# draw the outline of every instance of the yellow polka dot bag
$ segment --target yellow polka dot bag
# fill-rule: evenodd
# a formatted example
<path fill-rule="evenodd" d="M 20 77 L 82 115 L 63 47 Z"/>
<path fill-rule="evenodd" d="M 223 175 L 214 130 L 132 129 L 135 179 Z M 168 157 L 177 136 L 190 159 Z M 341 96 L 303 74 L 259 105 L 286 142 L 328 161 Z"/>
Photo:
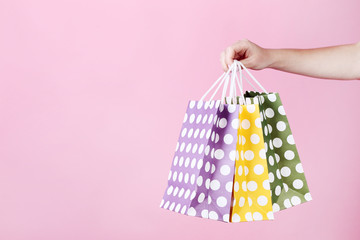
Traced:
<path fill-rule="evenodd" d="M 274 212 L 311 200 L 311 198 L 303 171 L 288 123 L 278 94 L 268 93 L 240 62 L 234 61 L 229 70 L 220 77 L 199 101 L 189 101 L 168 177 L 167 186 L 160 204 L 161 208 L 185 215 L 231 223 L 236 222 L 268 220 L 274 220 Z M 244 69 L 254 81 L 265 93 L 249 92 L 243 93 L 242 80 L 243 76 L 242 69 Z M 214 97 L 223 84 L 221 100 L 213 100 Z M 214 92 L 208 101 L 203 100 L 215 87 Z M 237 97 L 236 84 L 240 90 L 241 95 Z M 276 132 L 273 126 L 278 126 Z M 275 117 L 276 114 L 281 118 Z"/>

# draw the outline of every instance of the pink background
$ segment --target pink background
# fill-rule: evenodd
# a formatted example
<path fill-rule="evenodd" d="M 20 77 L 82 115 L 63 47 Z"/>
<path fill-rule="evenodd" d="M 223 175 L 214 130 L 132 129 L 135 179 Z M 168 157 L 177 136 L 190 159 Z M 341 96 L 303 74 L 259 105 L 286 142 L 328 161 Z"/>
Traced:
<path fill-rule="evenodd" d="M 333 1 L 321 0 L 287 1 L 283 0 L 267 1 L 139 1 L 83 0 L 41 1 L 1 0 L 0 6 L 0 240 L 110 239 L 232 239 L 248 237 L 252 239 L 360 239 L 359 117 L 360 81 L 331 81 L 315 79 L 269 70 L 252 72 L 268 90 L 280 93 L 292 127 L 312 196 L 313 201 L 276 214 L 275 221 L 229 224 L 185 216 L 159 208 L 187 103 L 191 98 L 197 101 L 222 72 L 218 57 L 223 49 L 237 40 L 247 38 L 265 47 L 278 48 L 308 48 L 356 42 L 360 40 L 360 4 L 358 0 Z"/>

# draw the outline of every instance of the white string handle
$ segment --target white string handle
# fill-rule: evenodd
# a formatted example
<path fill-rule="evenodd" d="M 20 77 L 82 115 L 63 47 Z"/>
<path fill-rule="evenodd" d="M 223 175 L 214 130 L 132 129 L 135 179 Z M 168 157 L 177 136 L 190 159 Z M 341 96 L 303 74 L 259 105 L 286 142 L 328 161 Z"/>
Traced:
<path fill-rule="evenodd" d="M 246 72 L 250 77 L 262 90 L 263 91 L 267 94 L 269 93 L 266 90 L 255 78 L 248 70 L 240 61 L 236 60 L 234 60 L 234 64 L 235 63 L 241 66 Z"/>
<path fill-rule="evenodd" d="M 219 84 L 215 91 L 211 97 L 209 101 L 211 101 L 214 97 L 221 86 L 223 84 L 226 77 L 227 76 L 228 76 L 234 66 L 232 65 L 225 74 L 225 71 L 214 83 L 201 98 L 199 101 L 203 101 L 205 98 L 216 85 Z M 220 81 L 220 85 L 219 83 Z"/>
<path fill-rule="evenodd" d="M 242 84 L 241 84 L 239 83 L 239 79 L 236 73 L 236 79 L 238 84 L 239 90 L 240 88 L 241 100 L 242 100 L 244 105 L 246 105 L 245 97 L 244 96 Z M 240 82 L 242 83 L 242 79 L 243 75 L 241 67 L 239 65 L 239 70 Z"/>

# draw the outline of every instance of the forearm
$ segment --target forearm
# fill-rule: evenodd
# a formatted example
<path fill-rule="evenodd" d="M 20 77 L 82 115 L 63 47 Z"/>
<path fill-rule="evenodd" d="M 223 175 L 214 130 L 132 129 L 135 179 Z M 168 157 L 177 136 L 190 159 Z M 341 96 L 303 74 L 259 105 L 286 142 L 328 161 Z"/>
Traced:
<path fill-rule="evenodd" d="M 360 41 L 359 43 L 313 49 L 267 49 L 268 53 L 270 56 L 271 64 L 267 67 L 287 72 L 304 75 L 312 77 L 332 79 L 360 79 Z"/>

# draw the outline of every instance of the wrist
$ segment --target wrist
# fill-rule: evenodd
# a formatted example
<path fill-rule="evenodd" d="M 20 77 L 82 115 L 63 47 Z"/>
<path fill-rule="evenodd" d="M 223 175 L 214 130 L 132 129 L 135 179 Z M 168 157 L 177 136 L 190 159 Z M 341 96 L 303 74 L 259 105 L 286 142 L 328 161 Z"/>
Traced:
<path fill-rule="evenodd" d="M 278 49 L 265 49 L 268 60 L 267 68 L 275 68 L 275 69 L 279 67 L 280 61 L 279 56 Z"/>

